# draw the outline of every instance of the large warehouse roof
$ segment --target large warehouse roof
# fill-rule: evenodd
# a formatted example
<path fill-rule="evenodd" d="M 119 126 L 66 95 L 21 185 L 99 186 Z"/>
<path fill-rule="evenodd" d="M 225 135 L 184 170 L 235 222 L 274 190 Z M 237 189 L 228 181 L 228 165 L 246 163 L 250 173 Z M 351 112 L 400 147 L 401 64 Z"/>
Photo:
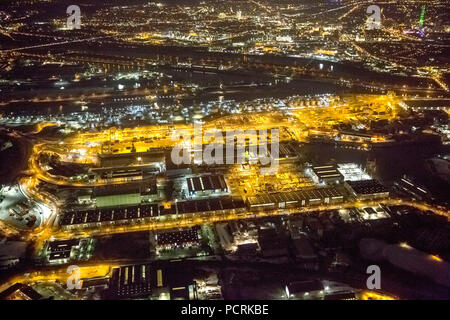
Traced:
<path fill-rule="evenodd" d="M 324 166 L 318 166 L 312 167 L 313 173 L 317 176 L 320 181 L 324 180 L 335 179 L 343 179 L 343 175 L 338 171 L 337 166 L 333 165 L 326 165 Z"/>
<path fill-rule="evenodd" d="M 381 184 L 376 180 L 362 180 L 360 181 L 347 181 L 347 184 L 353 189 L 356 194 L 367 194 L 384 193 L 389 191 L 388 189 Z"/>
<path fill-rule="evenodd" d="M 159 216 L 171 214 L 183 214 L 221 210 L 240 209 L 246 207 L 242 198 L 224 197 L 200 200 L 184 201 L 175 203 L 169 210 L 157 204 L 151 204 L 112 208 L 101 208 L 76 211 L 70 211 L 65 213 L 61 220 L 61 225 L 73 225 L 82 224 L 103 222 L 135 219 Z"/>
<path fill-rule="evenodd" d="M 227 185 L 223 176 L 224 175 L 206 175 L 198 177 L 191 177 L 187 178 L 187 182 L 189 193 L 204 191 L 223 190 L 223 191 L 227 190 Z"/>
<path fill-rule="evenodd" d="M 324 188 L 316 188 L 300 190 L 289 192 L 280 193 L 264 194 L 259 196 L 249 197 L 248 200 L 250 206 L 258 206 L 273 205 L 277 203 L 281 203 L 285 202 L 286 204 L 302 202 L 303 199 L 305 202 L 322 200 L 326 198 L 334 199 L 343 198 L 343 194 L 333 187 L 326 187 Z"/>

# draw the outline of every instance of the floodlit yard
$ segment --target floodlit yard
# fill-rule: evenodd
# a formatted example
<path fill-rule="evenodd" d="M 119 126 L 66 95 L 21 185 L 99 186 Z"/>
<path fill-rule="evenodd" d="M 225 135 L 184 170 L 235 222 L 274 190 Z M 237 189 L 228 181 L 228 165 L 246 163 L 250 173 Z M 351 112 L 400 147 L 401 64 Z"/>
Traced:
<path fill-rule="evenodd" d="M 0 192 L 0 199 L 2 199 L 0 203 L 0 219 L 6 223 L 15 227 L 23 229 L 28 228 L 36 228 L 51 214 L 51 210 L 46 206 L 29 199 L 17 184 L 13 186 L 4 186 Z"/>

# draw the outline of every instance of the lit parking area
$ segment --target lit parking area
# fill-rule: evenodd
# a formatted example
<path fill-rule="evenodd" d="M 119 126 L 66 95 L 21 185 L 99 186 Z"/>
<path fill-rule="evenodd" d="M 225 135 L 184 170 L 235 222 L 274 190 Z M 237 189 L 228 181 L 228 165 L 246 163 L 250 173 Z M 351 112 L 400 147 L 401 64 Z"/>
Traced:
<path fill-rule="evenodd" d="M 2 187 L 0 191 L 0 220 L 8 224 L 21 229 L 34 228 L 38 227 L 51 213 L 51 209 L 43 204 L 38 203 L 27 197 L 18 185 L 7 186 Z"/>

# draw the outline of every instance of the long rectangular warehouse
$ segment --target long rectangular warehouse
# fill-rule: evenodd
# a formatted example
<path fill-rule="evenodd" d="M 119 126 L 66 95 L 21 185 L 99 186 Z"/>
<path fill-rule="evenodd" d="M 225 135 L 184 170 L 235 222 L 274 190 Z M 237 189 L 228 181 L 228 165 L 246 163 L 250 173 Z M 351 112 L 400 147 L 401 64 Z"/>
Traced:
<path fill-rule="evenodd" d="M 331 203 L 342 203 L 345 195 L 334 187 L 325 187 L 323 188 L 319 188 L 305 189 L 288 192 L 276 193 L 260 195 L 260 196 L 249 197 L 247 201 L 251 209 L 278 208 L 312 205 L 326 204 Z"/>
<path fill-rule="evenodd" d="M 228 188 L 225 180 L 223 175 L 205 175 L 197 177 L 190 177 L 186 179 L 189 195 L 195 196 L 209 195 L 213 193 L 223 193 L 228 192 Z"/>
<path fill-rule="evenodd" d="M 168 215 L 185 214 L 209 212 L 222 212 L 225 210 L 244 210 L 246 206 L 242 198 L 238 197 L 219 197 L 219 198 L 196 200 L 177 202 L 167 208 L 161 205 L 155 204 L 149 204 L 124 207 L 104 208 L 100 208 L 66 212 L 60 220 L 60 224 L 63 228 L 82 227 L 92 227 L 106 224 L 125 223 L 131 220 L 138 220 L 147 218 L 151 218 Z"/>

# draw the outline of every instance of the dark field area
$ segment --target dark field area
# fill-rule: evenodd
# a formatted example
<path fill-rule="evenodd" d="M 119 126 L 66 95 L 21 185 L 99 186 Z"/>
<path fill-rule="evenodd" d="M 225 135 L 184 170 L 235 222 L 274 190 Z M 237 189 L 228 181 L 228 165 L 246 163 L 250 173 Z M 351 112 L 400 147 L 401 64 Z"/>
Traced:
<path fill-rule="evenodd" d="M 151 249 L 149 239 L 149 232 L 137 232 L 133 233 L 122 234 L 97 238 L 95 253 L 94 252 L 93 260 L 126 260 L 131 259 L 135 260 L 142 259 L 147 259 L 151 257 Z"/>

